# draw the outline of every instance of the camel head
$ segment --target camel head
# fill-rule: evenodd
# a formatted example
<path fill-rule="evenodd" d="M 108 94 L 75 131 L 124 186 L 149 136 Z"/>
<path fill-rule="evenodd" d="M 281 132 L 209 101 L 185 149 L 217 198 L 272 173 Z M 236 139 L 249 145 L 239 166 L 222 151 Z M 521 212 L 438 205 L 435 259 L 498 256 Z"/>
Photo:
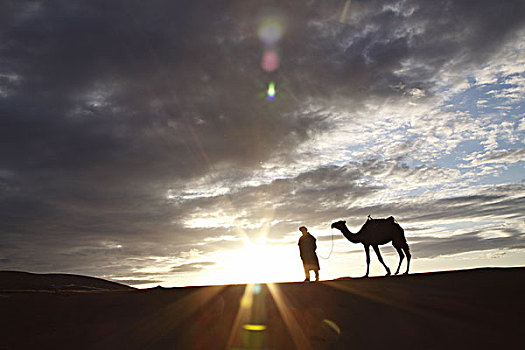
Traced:
<path fill-rule="evenodd" d="M 346 221 L 340 220 L 342 221 L 338 221 L 331 224 L 331 228 L 333 229 L 334 228 L 338 228 L 336 229 L 342 230 L 343 227 L 346 227 Z"/>

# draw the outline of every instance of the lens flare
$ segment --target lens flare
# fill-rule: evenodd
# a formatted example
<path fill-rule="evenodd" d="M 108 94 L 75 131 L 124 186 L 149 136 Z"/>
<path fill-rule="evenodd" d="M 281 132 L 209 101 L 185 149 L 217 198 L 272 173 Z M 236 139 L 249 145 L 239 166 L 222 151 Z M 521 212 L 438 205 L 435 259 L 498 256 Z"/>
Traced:
<path fill-rule="evenodd" d="M 266 330 L 266 326 L 265 325 L 255 324 L 247 324 L 243 325 L 243 327 L 245 330 L 252 331 L 262 331 Z"/>
<path fill-rule="evenodd" d="M 275 84 L 272 82 L 270 82 L 268 87 L 267 94 L 267 99 L 271 101 L 275 100 L 276 91 L 275 88 Z"/>
<path fill-rule="evenodd" d="M 268 72 L 271 72 L 277 69 L 280 61 L 278 53 L 273 49 L 268 49 L 264 51 L 263 58 L 262 57 L 261 65 L 264 70 Z"/>
<path fill-rule="evenodd" d="M 347 0 L 342 10 L 339 20 L 340 23 L 344 23 L 346 22 L 347 14 L 351 4 L 351 0 Z"/>
<path fill-rule="evenodd" d="M 341 331 L 338 325 L 334 322 L 328 319 L 323 319 L 322 323 L 323 322 L 333 330 L 337 335 L 338 337 L 341 333 Z"/>
<path fill-rule="evenodd" d="M 286 17 L 282 11 L 278 9 L 268 8 L 261 12 L 259 16 L 257 29 L 257 33 L 260 39 L 264 44 L 268 46 L 272 46 L 276 44 L 281 38 L 285 31 L 286 23 Z"/>

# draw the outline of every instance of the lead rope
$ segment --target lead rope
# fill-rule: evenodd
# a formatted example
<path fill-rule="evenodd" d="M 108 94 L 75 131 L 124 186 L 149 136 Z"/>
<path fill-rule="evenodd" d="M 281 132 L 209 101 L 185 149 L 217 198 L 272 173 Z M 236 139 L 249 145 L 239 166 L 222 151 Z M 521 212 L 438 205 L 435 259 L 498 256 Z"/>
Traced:
<path fill-rule="evenodd" d="M 334 237 L 333 228 L 331 228 L 332 237 L 331 242 L 332 242 L 331 245 L 331 249 L 327 257 L 324 257 L 320 255 L 322 259 L 326 260 L 329 259 L 333 251 L 334 245 Z"/>

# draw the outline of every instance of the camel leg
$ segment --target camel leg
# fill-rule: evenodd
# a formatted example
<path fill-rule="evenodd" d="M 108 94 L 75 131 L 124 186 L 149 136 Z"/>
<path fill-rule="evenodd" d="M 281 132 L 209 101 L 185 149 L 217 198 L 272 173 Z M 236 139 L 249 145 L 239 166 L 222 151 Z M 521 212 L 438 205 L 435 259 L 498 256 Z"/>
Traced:
<path fill-rule="evenodd" d="M 369 245 L 365 245 L 364 247 L 366 255 L 367 270 L 366 271 L 365 277 L 368 277 L 369 273 L 370 258 Z"/>
<path fill-rule="evenodd" d="M 392 275 L 391 274 L 391 272 L 387 265 L 384 262 L 382 257 L 378 246 L 376 245 L 372 245 L 373 248 L 378 258 L 381 263 L 385 268 L 387 272 L 386 276 Z"/>
<path fill-rule="evenodd" d="M 411 252 L 410 254 L 409 246 L 406 244 L 403 248 L 404 251 L 407 257 L 407 269 L 405 273 L 406 274 L 410 273 L 409 272 L 409 269 L 411 257 Z"/>
<path fill-rule="evenodd" d="M 398 266 L 396 271 L 395 274 L 396 275 L 398 274 L 403 260 L 404 259 L 404 255 L 402 249 L 397 247 L 395 247 L 398 253 L 400 258 Z"/>

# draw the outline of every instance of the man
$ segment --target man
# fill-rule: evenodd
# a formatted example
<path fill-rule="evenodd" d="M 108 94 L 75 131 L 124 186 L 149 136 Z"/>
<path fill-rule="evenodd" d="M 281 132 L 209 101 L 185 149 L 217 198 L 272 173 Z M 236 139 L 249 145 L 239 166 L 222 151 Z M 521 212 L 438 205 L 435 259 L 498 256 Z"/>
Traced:
<path fill-rule="evenodd" d="M 320 269 L 317 255 L 316 254 L 316 238 L 310 234 L 305 226 L 301 226 L 299 229 L 302 234 L 300 238 L 298 243 L 300 252 L 300 256 L 302 260 L 306 278 L 305 281 L 310 281 L 310 270 L 314 270 L 315 274 L 316 281 L 319 281 L 319 271 Z"/>

